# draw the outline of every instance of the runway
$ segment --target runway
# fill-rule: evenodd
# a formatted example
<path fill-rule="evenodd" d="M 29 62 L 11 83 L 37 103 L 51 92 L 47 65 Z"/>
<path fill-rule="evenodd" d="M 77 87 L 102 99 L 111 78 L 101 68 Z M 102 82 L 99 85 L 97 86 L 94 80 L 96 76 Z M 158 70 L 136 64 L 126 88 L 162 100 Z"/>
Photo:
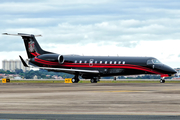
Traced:
<path fill-rule="evenodd" d="M 164 119 L 171 117 L 180 119 L 180 89 L 179 84 L 171 84 L 149 83 L 112 83 L 84 84 L 80 83 L 76 84 L 63 84 L 47 83 L 43 84 L 39 83 L 35 84 L 27 83 L 10 83 L 4 84 L 0 83 L 0 119 L 12 119 L 11 116 L 14 117 L 20 114 L 19 117 L 25 115 L 30 117 L 24 119 L 31 119 L 32 115 L 37 117 L 40 116 L 46 116 L 46 115 L 58 117 L 56 116 L 63 117 L 78 116 L 79 119 L 84 116 L 91 119 L 95 116 L 95 117 L 102 116 L 100 117 L 106 116 L 104 119 L 108 117 L 106 115 L 113 117 L 134 117 L 134 119 L 141 116 L 142 118 L 146 116 L 153 117 L 164 117 Z M 7 115 L 11 117 L 7 118 L 2 117 Z"/>
<path fill-rule="evenodd" d="M 159 115 L 83 115 L 77 114 L 79 115 L 72 114 L 68 115 L 56 114 L 0 114 L 0 118 L 3 119 L 54 119 L 71 120 L 179 120 L 180 118 L 180 116 L 169 116 L 163 115 L 165 116 Z"/>

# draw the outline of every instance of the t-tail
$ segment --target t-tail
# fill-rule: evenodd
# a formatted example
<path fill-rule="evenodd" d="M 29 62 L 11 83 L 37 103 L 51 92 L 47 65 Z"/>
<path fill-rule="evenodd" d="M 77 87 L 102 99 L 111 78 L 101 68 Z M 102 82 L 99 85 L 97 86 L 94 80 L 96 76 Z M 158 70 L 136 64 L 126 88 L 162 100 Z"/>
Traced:
<path fill-rule="evenodd" d="M 40 36 L 42 35 L 25 34 L 23 33 L 13 34 L 3 33 L 3 35 L 10 35 L 21 36 L 24 42 L 25 48 L 29 59 L 30 58 L 34 58 L 34 57 L 39 55 L 52 53 L 53 52 L 49 52 L 42 49 L 38 43 L 35 37 Z"/>

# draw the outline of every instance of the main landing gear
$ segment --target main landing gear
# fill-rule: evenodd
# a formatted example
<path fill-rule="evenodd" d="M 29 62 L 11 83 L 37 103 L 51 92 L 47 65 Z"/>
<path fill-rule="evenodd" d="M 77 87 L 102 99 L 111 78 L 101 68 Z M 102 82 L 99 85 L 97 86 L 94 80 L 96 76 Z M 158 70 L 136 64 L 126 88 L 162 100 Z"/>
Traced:
<path fill-rule="evenodd" d="M 165 83 L 165 77 L 163 77 L 160 79 L 160 83 Z"/>
<path fill-rule="evenodd" d="M 76 74 L 72 79 L 72 83 L 78 83 L 80 81 L 79 76 L 79 74 Z M 98 83 L 96 82 L 101 81 L 99 79 L 101 78 L 99 77 L 94 77 L 90 79 L 90 82 L 93 83 Z"/>
<path fill-rule="evenodd" d="M 91 78 L 90 82 L 93 83 L 98 83 L 96 82 L 100 81 L 98 77 L 93 77 L 95 78 Z"/>
<path fill-rule="evenodd" d="M 78 75 L 75 75 L 72 79 L 72 83 L 78 83 L 80 81 Z"/>

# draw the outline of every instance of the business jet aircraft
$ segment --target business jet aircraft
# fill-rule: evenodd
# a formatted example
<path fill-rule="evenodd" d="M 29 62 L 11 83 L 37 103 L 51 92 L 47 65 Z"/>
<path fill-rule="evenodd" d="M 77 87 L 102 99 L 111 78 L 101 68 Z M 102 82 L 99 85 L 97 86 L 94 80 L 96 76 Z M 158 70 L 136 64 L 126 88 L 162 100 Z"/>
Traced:
<path fill-rule="evenodd" d="M 173 75 L 177 72 L 176 71 L 170 67 L 164 64 L 163 64 L 157 59 L 153 57 L 124 57 L 116 56 L 118 57 L 102 56 L 91 56 L 69 55 L 65 55 L 49 52 L 42 49 L 38 43 L 35 38 L 37 36 L 41 36 L 42 35 L 25 34 L 21 33 L 15 34 L 2 33 L 5 35 L 12 35 L 21 36 L 24 41 L 25 46 L 28 57 L 28 63 L 25 62 L 21 56 L 20 57 L 20 58 L 22 62 L 25 67 L 34 67 L 47 70 L 50 71 L 63 72 L 71 74 L 74 74 L 74 78 L 73 76 L 72 81 L 74 83 L 78 83 L 79 81 L 79 76 L 80 76 L 85 79 L 90 79 L 91 84 L 92 83 L 97 83 L 101 77 L 110 76 L 136 75 L 143 74 L 156 74 L 161 75 L 160 83 L 165 83 L 165 77 L 168 77 Z"/>

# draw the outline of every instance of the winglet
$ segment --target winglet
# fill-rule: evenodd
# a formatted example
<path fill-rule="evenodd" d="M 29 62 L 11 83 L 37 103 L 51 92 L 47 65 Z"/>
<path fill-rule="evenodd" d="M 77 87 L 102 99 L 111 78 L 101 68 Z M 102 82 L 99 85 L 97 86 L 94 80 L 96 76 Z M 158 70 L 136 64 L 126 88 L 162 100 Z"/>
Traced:
<path fill-rule="evenodd" d="M 19 56 L 21 60 L 21 61 L 25 67 L 29 67 L 20 55 Z"/>

